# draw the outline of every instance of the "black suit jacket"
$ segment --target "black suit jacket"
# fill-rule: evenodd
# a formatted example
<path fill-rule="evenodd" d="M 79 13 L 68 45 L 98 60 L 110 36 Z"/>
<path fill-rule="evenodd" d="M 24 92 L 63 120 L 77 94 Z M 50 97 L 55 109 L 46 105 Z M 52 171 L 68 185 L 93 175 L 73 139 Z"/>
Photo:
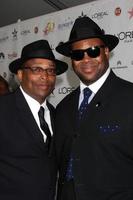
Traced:
<path fill-rule="evenodd" d="M 19 88 L 16 92 L 6 96 L 0 97 L 0 200 L 30 200 L 28 199 L 37 200 L 53 200 L 54 198 L 56 177 L 56 162 L 54 152 L 54 148 L 52 143 L 49 152 L 48 152 L 43 139 L 42 135 L 26 101 Z M 53 106 L 47 103 L 52 117 L 52 126 L 54 132 L 54 122 L 53 124 L 54 116 L 54 110 Z"/>
<path fill-rule="evenodd" d="M 79 88 L 70 94 L 57 106 L 56 127 L 56 148 L 60 172 L 58 194 L 58 200 L 64 195 L 63 192 L 64 189 L 66 194 L 65 181 L 65 175 L 70 153 L 71 152 L 73 156 L 73 168 L 75 188 L 76 198 L 78 200 L 129 200 L 133 199 L 133 84 L 119 78 L 112 72 L 111 73 L 103 85 L 97 93 L 89 105 L 83 119 L 79 124 L 78 119 L 78 114 Z"/>

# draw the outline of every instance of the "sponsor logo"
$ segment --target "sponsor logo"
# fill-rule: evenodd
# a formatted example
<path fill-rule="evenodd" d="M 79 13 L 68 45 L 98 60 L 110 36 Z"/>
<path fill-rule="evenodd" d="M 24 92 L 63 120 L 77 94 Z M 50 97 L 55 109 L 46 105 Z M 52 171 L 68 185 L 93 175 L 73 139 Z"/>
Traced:
<path fill-rule="evenodd" d="M 133 16 L 133 7 L 132 9 L 128 11 L 129 17 L 130 20 Z"/>
<path fill-rule="evenodd" d="M 3 77 L 6 78 L 7 77 L 7 73 L 5 72 L 3 72 Z"/>
<path fill-rule="evenodd" d="M 3 62 L 5 58 L 5 54 L 2 52 L 0 52 L 0 62 Z"/>
<path fill-rule="evenodd" d="M 116 16 L 120 16 L 121 12 L 121 8 L 119 7 L 118 6 L 115 10 L 115 14 Z"/>
<path fill-rule="evenodd" d="M 8 36 L 4 36 L 6 37 L 0 38 L 0 43 L 4 42 L 10 38 Z"/>
<path fill-rule="evenodd" d="M 74 89 L 75 91 L 75 87 L 63 87 L 58 89 L 58 94 L 67 94 L 73 91 Z"/>
<path fill-rule="evenodd" d="M 48 22 L 46 26 L 43 31 L 44 33 L 44 35 L 48 35 L 49 33 L 54 31 L 55 25 L 55 23 L 53 22 Z"/>
<path fill-rule="evenodd" d="M 133 42 L 133 31 L 128 31 L 124 32 L 121 32 L 117 34 L 117 38 L 118 37 L 120 41 L 124 41 L 126 43 Z"/>
<path fill-rule="evenodd" d="M 69 16 L 68 19 L 66 19 L 63 23 L 59 24 L 58 23 L 58 28 L 59 30 L 63 30 L 72 26 L 74 22 L 74 20 L 73 22 Z"/>
<path fill-rule="evenodd" d="M 107 11 L 103 11 L 105 12 L 98 12 L 94 13 L 91 17 L 93 18 L 91 19 L 98 19 L 99 20 L 103 18 L 103 17 L 108 15 Z"/>
<path fill-rule="evenodd" d="M 122 63 L 119 59 L 117 62 L 117 66 L 116 67 L 112 67 L 112 69 L 119 69 L 128 68 L 128 66 L 124 65 L 126 66 L 122 65 Z"/>
<path fill-rule="evenodd" d="M 5 56 L 3 52 L 0 52 L 0 59 L 3 58 L 1 59 L 5 59 Z"/>
<path fill-rule="evenodd" d="M 14 53 L 8 54 L 8 58 L 12 60 L 13 59 L 17 57 L 17 53 L 16 52 L 12 52 Z"/>
<path fill-rule="evenodd" d="M 21 30 L 21 35 L 25 36 L 29 34 L 30 32 L 30 30 L 23 30 L 22 32 Z"/>
<path fill-rule="evenodd" d="M 17 40 L 17 34 L 18 32 L 15 28 L 12 33 L 13 39 L 13 40 Z"/>
<path fill-rule="evenodd" d="M 34 33 L 37 34 L 39 30 L 39 29 L 36 25 L 34 28 Z"/>
<path fill-rule="evenodd" d="M 133 59 L 131 62 L 131 65 L 133 65 Z"/>

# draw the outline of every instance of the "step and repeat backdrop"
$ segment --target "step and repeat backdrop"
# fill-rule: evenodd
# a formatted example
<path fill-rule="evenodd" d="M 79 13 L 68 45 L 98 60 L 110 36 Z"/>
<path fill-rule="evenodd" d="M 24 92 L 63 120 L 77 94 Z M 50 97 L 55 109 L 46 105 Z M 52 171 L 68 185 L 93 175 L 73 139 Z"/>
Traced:
<path fill-rule="evenodd" d="M 76 18 L 83 15 L 87 15 L 97 23 L 104 30 L 106 34 L 113 34 L 117 36 L 120 40 L 119 44 L 110 55 L 110 66 L 117 75 L 133 83 L 133 0 L 100 0 L 63 10 L 34 18 L 28 20 L 22 21 L 18 19 L 18 22 L 4 27 L 0 28 L 0 74 L 9 82 L 11 90 L 14 90 L 19 84 L 15 76 L 9 72 L 8 67 L 10 62 L 19 57 L 23 46 L 29 43 L 39 39 L 44 39 L 48 40 L 54 52 L 55 56 L 59 59 L 66 61 L 69 65 L 69 70 L 65 73 L 57 77 L 56 86 L 54 91 L 51 95 L 49 99 L 52 104 L 56 106 L 65 96 L 71 92 L 78 86 L 79 82 L 77 77 L 73 72 L 70 59 L 63 56 L 57 53 L 54 49 L 60 42 L 68 40 L 71 29 Z"/>

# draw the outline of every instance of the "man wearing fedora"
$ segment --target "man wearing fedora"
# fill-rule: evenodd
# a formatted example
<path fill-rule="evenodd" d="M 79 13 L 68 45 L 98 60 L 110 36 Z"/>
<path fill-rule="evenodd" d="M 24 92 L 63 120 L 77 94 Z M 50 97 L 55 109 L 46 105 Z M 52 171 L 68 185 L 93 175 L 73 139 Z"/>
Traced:
<path fill-rule="evenodd" d="M 18 79 L 20 82 L 20 87 L 14 92 L 0 98 L 0 172 L 0 200 L 54 200 L 57 174 L 57 165 L 55 155 L 53 142 L 54 126 L 54 108 L 46 99 L 54 89 L 55 85 L 56 76 L 66 71 L 67 69 L 67 64 L 55 58 L 47 40 L 38 40 L 23 47 L 21 57 L 13 61 L 9 66 L 10 71 L 16 74 Z"/>
<path fill-rule="evenodd" d="M 133 84 L 116 76 L 109 66 L 109 54 L 117 45 L 119 41 L 117 37 L 113 35 L 105 34 L 103 30 L 93 21 L 88 16 L 84 16 L 76 19 L 67 42 L 59 44 L 56 48 L 57 52 L 71 58 L 74 72 L 79 77 L 80 83 L 79 87 L 61 101 L 57 107 L 56 130 L 56 137 L 55 137 L 58 162 L 60 171 L 59 175 L 57 200 L 133 200 L 133 102 Z"/>

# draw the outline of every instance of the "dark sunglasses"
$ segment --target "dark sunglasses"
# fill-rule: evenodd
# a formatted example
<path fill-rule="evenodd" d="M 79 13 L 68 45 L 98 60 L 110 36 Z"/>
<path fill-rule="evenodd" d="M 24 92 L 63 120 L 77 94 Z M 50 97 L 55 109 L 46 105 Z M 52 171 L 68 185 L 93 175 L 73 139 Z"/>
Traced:
<path fill-rule="evenodd" d="M 93 46 L 86 49 L 82 49 L 72 50 L 70 55 L 71 59 L 78 61 L 83 59 L 84 57 L 84 53 L 86 52 L 89 57 L 94 58 L 98 57 L 100 54 L 100 48 L 104 48 L 106 46 L 104 45 L 101 45 L 97 46 Z"/>

